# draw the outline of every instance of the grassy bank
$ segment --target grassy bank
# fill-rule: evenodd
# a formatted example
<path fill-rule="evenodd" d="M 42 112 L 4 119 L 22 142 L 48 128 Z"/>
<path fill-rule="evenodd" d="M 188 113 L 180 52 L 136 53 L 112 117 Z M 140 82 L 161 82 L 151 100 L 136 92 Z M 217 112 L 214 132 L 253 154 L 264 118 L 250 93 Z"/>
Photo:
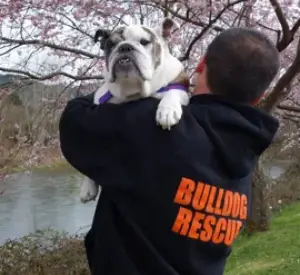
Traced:
<path fill-rule="evenodd" d="M 38 156 L 34 158 L 26 157 L 20 153 L 7 165 L 1 168 L 0 164 L 0 179 L 2 175 L 6 175 L 28 171 L 41 171 L 72 172 L 78 172 L 73 168 L 72 168 L 68 162 L 64 158 L 61 153 L 59 148 L 47 148 L 49 149 L 40 150 Z M 1 156 L 0 159 L 1 161 Z"/>
<path fill-rule="evenodd" d="M 243 236 L 237 241 L 235 245 L 227 267 L 226 275 L 289 275 L 296 275 L 300 274 L 300 240 L 299 236 L 300 220 L 300 203 L 287 208 L 273 219 L 270 232 L 257 234 L 251 237 Z M 82 241 L 78 236 L 72 237 L 65 235 L 58 234 L 52 231 L 38 232 L 34 235 L 23 238 L 21 243 L 14 242 L 10 241 L 0 248 L 0 275 L 14 275 L 18 274 L 27 275 L 88 275 L 88 273 Z M 44 253 L 40 253 L 41 247 L 47 247 L 47 249 L 42 249 Z"/>
<path fill-rule="evenodd" d="M 226 275 L 293 275 L 300 275 L 300 239 L 299 235 L 300 225 L 300 204 L 295 204 L 295 205 L 285 208 L 283 212 L 279 214 L 273 219 L 270 232 L 261 233 L 251 237 L 243 236 L 236 242 L 228 265 Z"/>
<path fill-rule="evenodd" d="M 28 170 L 32 170 L 40 167 L 44 168 L 64 166 L 66 165 L 66 162 L 62 155 L 59 147 L 38 148 L 38 149 L 31 146 L 28 146 L 21 149 L 12 150 L 13 153 L 7 153 L 0 145 L 0 174 L 10 174 L 24 171 Z"/>
<path fill-rule="evenodd" d="M 55 232 L 55 231 L 48 230 L 46 231 L 39 231 L 32 235 L 27 236 L 18 241 L 7 241 L 0 249 L 0 274 L 3 275 L 65 275 L 89 275 L 85 256 L 85 252 L 83 247 L 82 236 L 71 236 Z"/>

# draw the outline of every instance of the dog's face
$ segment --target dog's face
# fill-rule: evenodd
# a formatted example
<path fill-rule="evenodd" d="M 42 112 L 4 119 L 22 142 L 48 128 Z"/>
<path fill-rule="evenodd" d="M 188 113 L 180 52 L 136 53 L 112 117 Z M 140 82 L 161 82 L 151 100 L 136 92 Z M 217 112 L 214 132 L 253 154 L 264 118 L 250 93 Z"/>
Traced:
<path fill-rule="evenodd" d="M 106 30 L 101 29 L 97 30 L 94 39 L 96 43 L 100 37 L 101 48 L 105 53 L 107 77 L 109 82 L 114 83 L 137 82 L 150 81 L 155 71 L 161 63 L 163 58 L 164 54 L 169 53 L 167 40 L 171 35 L 171 33 L 179 28 L 177 24 L 172 20 L 166 17 L 157 30 L 138 25 L 124 26 L 118 28 L 111 32 Z"/>

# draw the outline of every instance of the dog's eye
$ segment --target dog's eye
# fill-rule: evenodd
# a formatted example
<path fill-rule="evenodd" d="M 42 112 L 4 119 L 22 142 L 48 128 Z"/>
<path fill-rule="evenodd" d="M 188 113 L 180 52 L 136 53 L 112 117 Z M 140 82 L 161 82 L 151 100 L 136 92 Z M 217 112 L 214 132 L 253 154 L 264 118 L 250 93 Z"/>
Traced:
<path fill-rule="evenodd" d="M 145 39 L 141 39 L 140 42 L 141 45 L 146 46 L 150 44 L 151 42 Z"/>

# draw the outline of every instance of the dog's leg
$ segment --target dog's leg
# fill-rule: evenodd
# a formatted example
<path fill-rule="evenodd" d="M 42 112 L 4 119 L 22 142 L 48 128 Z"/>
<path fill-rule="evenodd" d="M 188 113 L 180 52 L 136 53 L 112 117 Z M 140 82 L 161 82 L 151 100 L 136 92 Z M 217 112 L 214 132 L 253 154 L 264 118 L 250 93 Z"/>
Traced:
<path fill-rule="evenodd" d="M 141 96 L 145 98 L 145 97 L 149 97 L 150 96 L 152 91 L 151 90 L 151 86 L 149 81 L 145 80 L 146 81 L 143 81 L 141 93 Z"/>
<path fill-rule="evenodd" d="M 95 200 L 99 192 L 99 186 L 93 181 L 87 177 L 84 177 L 84 179 L 81 185 L 80 190 L 80 199 L 82 203 L 86 203 L 90 201 Z M 109 90 L 106 84 L 104 84 L 95 92 L 94 97 L 94 104 L 99 104 L 99 100 L 104 94 L 106 92 Z"/>
<path fill-rule="evenodd" d="M 80 199 L 82 203 L 86 203 L 90 201 L 95 200 L 98 194 L 99 190 L 99 186 L 93 181 L 87 177 L 86 176 L 82 183 L 80 193 Z"/>
<path fill-rule="evenodd" d="M 164 95 L 159 103 L 156 115 L 156 120 L 158 124 L 162 126 L 163 129 L 168 129 L 170 130 L 172 126 L 176 125 L 180 120 L 182 115 L 182 105 L 188 105 L 189 101 L 189 96 L 187 92 L 177 89 L 173 89 L 164 94 Z"/>

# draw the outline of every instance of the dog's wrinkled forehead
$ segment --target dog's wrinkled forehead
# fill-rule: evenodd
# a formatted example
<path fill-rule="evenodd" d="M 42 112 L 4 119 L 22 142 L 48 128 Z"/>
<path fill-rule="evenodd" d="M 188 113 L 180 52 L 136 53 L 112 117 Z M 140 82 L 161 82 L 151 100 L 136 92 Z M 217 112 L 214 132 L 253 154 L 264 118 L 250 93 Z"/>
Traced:
<path fill-rule="evenodd" d="M 150 42 L 154 42 L 155 40 L 155 36 L 153 32 L 149 29 L 145 27 L 141 26 L 134 25 L 124 28 L 123 32 L 123 36 L 125 40 L 140 42 L 143 39 L 147 40 Z"/>
<path fill-rule="evenodd" d="M 103 41 L 102 49 L 106 52 L 104 53 L 108 56 L 111 52 L 115 46 L 124 41 L 140 43 L 141 42 L 146 41 L 150 43 L 154 43 L 156 39 L 155 35 L 151 30 L 146 28 L 147 27 L 133 25 L 131 26 L 123 27 L 125 26 L 120 27 L 113 31 L 107 39 Z"/>
<path fill-rule="evenodd" d="M 110 40 L 113 44 L 117 44 L 121 42 L 126 39 L 123 37 L 123 33 L 126 28 L 127 27 L 121 27 L 117 28 L 115 31 L 114 30 L 111 34 L 108 40 L 109 42 Z"/>

